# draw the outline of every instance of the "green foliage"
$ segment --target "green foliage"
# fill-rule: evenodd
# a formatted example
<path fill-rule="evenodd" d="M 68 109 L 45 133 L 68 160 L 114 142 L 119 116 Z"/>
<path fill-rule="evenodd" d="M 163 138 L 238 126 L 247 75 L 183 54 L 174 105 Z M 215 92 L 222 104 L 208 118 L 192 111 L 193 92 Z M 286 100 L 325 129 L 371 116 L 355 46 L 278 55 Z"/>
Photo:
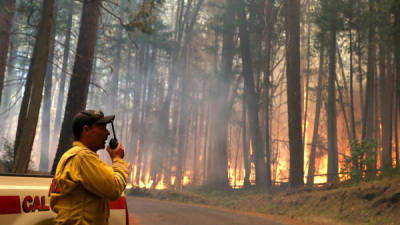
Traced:
<path fill-rule="evenodd" d="M 26 20 L 26 24 L 27 24 L 32 27 L 36 27 L 39 21 L 42 3 L 43 1 L 22 0 L 18 0 L 16 6 L 16 12 L 17 16 L 19 16 L 23 15 L 23 20 Z"/>
<path fill-rule="evenodd" d="M 388 166 L 390 167 L 385 167 L 380 170 L 382 171 L 381 176 L 383 178 L 392 178 L 400 176 L 400 168 L 398 167 L 392 168 L 394 167 Z"/>
<path fill-rule="evenodd" d="M 0 170 L 3 169 L 5 170 L 1 172 L 6 172 L 8 173 L 12 171 L 12 169 L 14 162 L 14 149 L 12 144 L 7 140 L 5 140 L 3 146 L 3 147 L 0 151 L 0 155 L 2 156 L 0 160 Z"/>
<path fill-rule="evenodd" d="M 345 173 L 350 175 L 350 181 L 353 183 L 358 183 L 369 178 L 366 174 L 366 170 L 375 167 L 376 163 L 376 158 L 372 156 L 374 155 L 374 150 L 377 146 L 377 141 L 373 139 L 365 139 L 360 142 L 356 139 L 350 141 L 351 155 L 350 157 L 345 156 L 345 164 L 342 170 Z M 376 172 L 375 173 L 376 176 Z"/>
<path fill-rule="evenodd" d="M 315 13 L 314 20 L 316 25 L 319 27 L 321 32 L 330 31 L 330 30 L 334 30 L 338 31 L 343 29 L 344 25 L 343 16 L 343 12 L 340 10 L 343 9 L 344 1 L 342 0 L 335 1 L 325 0 L 321 0 L 318 8 Z"/>
<path fill-rule="evenodd" d="M 128 31 L 134 32 L 138 30 L 142 31 L 141 32 L 149 34 L 154 32 L 156 30 L 152 27 L 155 21 L 155 16 L 153 15 L 153 11 L 156 7 L 161 5 L 165 1 L 163 0 L 147 0 L 149 1 L 144 1 L 140 10 L 133 17 L 130 21 L 129 23 L 123 25 L 124 28 Z"/>
<path fill-rule="evenodd" d="M 157 49 L 165 50 L 166 52 L 170 52 L 177 48 L 177 43 L 173 40 L 172 36 L 172 32 L 168 30 L 169 28 L 159 20 L 155 20 L 153 24 L 152 29 L 153 29 L 153 33 L 149 34 L 140 35 L 137 41 L 138 44 L 143 43 L 147 43 L 151 45 L 153 47 Z"/>
<path fill-rule="evenodd" d="M 392 0 L 391 3 L 391 8 L 392 12 L 393 12 L 395 13 L 400 11 L 400 0 Z"/>

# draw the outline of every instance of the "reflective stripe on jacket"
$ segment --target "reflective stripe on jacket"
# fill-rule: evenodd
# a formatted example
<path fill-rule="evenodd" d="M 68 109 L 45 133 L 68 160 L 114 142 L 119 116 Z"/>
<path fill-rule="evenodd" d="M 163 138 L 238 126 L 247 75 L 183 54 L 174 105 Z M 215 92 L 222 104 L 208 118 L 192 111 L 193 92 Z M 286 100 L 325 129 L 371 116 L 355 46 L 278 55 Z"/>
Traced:
<path fill-rule="evenodd" d="M 98 155 L 80 142 L 74 142 L 73 147 L 63 154 L 58 165 L 54 179 L 49 191 L 50 197 L 50 206 L 52 210 L 58 214 L 55 220 L 55 224 L 82 225 L 107 225 L 110 211 L 108 200 L 117 200 L 125 189 L 128 175 L 128 163 L 122 159 L 117 158 L 112 161 L 112 167 L 100 160 Z"/>

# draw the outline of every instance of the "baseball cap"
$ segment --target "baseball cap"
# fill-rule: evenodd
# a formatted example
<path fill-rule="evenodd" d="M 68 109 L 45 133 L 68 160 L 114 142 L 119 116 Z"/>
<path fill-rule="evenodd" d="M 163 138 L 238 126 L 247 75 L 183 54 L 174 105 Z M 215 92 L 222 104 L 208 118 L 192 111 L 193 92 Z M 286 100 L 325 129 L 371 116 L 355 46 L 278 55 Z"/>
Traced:
<path fill-rule="evenodd" d="M 92 110 L 83 110 L 75 115 L 73 118 L 72 123 L 73 132 L 75 133 L 79 133 L 81 132 L 84 125 L 88 125 L 90 126 L 96 124 L 105 124 L 109 123 L 113 121 L 116 115 L 112 115 L 104 116 L 104 114 L 102 111 Z"/>

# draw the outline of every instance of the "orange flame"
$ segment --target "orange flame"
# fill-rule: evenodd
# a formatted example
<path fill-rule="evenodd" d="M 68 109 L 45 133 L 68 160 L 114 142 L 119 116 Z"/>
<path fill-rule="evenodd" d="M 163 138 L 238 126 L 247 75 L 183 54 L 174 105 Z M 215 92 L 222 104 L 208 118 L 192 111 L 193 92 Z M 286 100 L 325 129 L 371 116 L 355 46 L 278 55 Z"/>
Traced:
<path fill-rule="evenodd" d="M 255 177 L 256 179 L 255 174 L 255 166 L 254 162 L 251 162 L 250 167 L 250 174 L 249 179 L 251 184 L 254 185 L 255 185 Z"/>
<path fill-rule="evenodd" d="M 189 184 L 190 184 L 191 180 L 191 177 L 192 171 L 188 170 L 189 171 L 185 171 L 185 175 L 183 177 L 182 184 L 185 186 Z"/>
<path fill-rule="evenodd" d="M 173 184 L 174 186 L 176 179 L 176 177 L 175 176 L 171 176 L 170 182 L 172 186 Z"/>
<path fill-rule="evenodd" d="M 160 190 L 168 188 L 167 187 L 167 186 L 164 182 L 164 175 L 162 175 L 161 179 L 157 185 L 156 185 L 155 189 Z"/>
<path fill-rule="evenodd" d="M 148 171 L 145 176 L 144 180 L 139 180 L 139 188 L 141 188 L 150 189 L 152 186 L 153 182 L 154 181 L 150 179 L 150 175 Z"/>

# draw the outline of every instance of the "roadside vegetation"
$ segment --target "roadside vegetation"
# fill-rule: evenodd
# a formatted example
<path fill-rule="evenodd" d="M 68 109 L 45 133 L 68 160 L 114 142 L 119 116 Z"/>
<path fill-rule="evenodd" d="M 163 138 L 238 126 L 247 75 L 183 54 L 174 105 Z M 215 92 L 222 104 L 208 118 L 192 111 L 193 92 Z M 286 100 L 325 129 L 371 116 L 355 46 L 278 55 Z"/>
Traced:
<path fill-rule="evenodd" d="M 322 187 L 306 187 L 294 189 L 284 188 L 277 188 L 267 191 L 260 191 L 256 189 L 246 189 L 218 191 L 208 189 L 185 189 L 181 191 L 172 189 L 159 190 L 131 189 L 127 191 L 127 195 L 139 196 L 165 200 L 208 205 L 249 212 L 255 212 L 264 214 L 277 215 L 303 221 L 304 223 L 331 224 L 389 225 L 399 224 L 400 218 L 400 176 L 389 178 L 385 178 L 369 182 L 333 184 Z"/>

